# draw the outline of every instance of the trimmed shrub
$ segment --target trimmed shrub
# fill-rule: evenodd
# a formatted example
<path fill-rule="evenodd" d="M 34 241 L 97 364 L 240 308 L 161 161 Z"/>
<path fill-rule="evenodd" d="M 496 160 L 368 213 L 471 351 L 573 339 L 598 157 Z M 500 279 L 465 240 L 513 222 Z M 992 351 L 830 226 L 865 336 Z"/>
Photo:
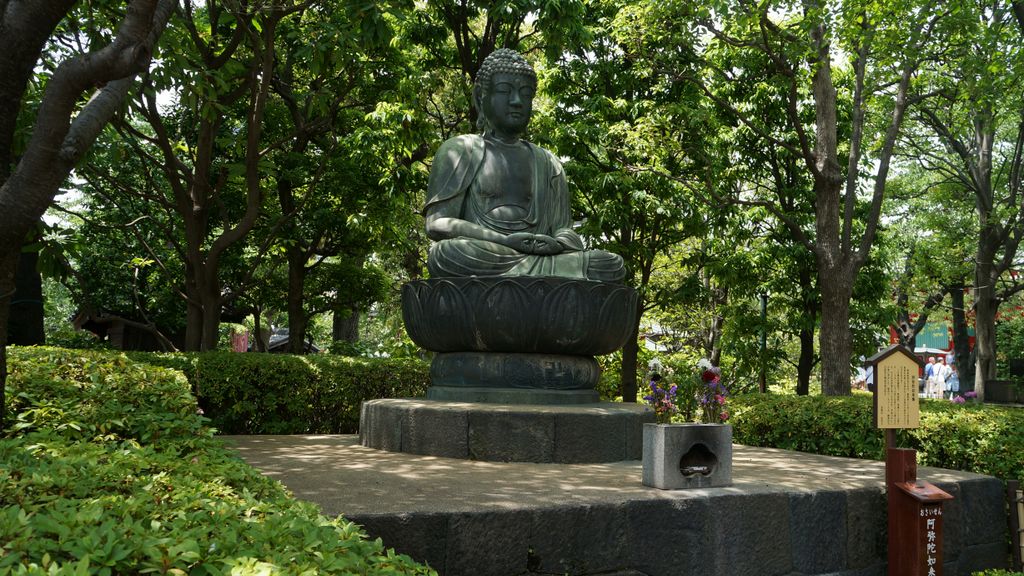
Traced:
<path fill-rule="evenodd" d="M 746 394 L 730 398 L 734 438 L 737 443 L 830 455 L 884 460 L 884 433 L 872 425 L 872 397 L 866 394 L 841 397 Z M 947 401 L 927 400 L 921 402 L 921 427 L 898 431 L 899 445 L 917 451 L 919 465 L 968 471 L 1008 479 L 1024 479 L 1024 410 L 977 404 L 958 405 Z"/>
<path fill-rule="evenodd" d="M 424 395 L 429 384 L 429 364 L 420 360 L 406 359 L 368 359 L 319 354 L 304 356 L 277 354 L 208 352 L 185 354 L 132 353 L 131 357 L 139 361 L 180 370 L 189 380 L 201 408 L 221 433 L 238 434 L 355 433 L 358 429 L 360 405 L 365 400 L 395 397 L 419 397 Z"/>
<path fill-rule="evenodd" d="M 321 517 L 312 505 L 293 500 L 279 483 L 264 477 L 222 446 L 197 410 L 186 381 L 179 372 L 134 363 L 122 355 L 43 348 L 11 348 L 8 390 L 12 422 L 0 441 L 0 573 L 116 574 L 121 573 L 229 574 L 246 573 L 429 574 L 433 571 L 370 540 L 353 523 Z"/>
<path fill-rule="evenodd" d="M 734 440 L 738 443 L 835 456 L 876 459 L 884 459 L 884 435 L 872 426 L 871 415 L 872 398 L 866 395 L 842 397 L 747 394 L 732 396 L 729 400 L 731 411 L 730 423 L 734 426 Z"/>

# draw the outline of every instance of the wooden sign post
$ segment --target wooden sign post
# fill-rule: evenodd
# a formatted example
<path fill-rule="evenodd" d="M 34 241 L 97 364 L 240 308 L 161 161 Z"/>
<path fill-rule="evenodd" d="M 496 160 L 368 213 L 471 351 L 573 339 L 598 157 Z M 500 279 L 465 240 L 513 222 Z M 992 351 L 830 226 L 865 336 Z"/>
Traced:
<path fill-rule="evenodd" d="M 884 350 L 865 361 L 872 367 L 874 374 L 874 420 L 876 427 L 886 431 L 886 484 L 888 508 L 888 576 L 942 576 L 942 526 L 943 502 L 953 497 L 930 483 L 917 479 L 916 451 L 896 447 L 896 430 L 900 428 L 917 428 L 920 424 L 919 377 L 921 361 L 908 349 L 897 345 Z"/>

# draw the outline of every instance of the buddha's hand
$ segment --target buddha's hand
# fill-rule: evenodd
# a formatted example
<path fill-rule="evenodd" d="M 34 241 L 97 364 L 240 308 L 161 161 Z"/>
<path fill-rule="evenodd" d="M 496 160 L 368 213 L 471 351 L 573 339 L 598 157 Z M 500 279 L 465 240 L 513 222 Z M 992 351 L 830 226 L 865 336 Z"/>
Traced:
<path fill-rule="evenodd" d="M 545 255 L 551 255 L 561 253 L 565 248 L 554 238 L 547 235 L 521 232 L 512 234 L 507 236 L 506 245 L 513 249 L 526 254 Z"/>

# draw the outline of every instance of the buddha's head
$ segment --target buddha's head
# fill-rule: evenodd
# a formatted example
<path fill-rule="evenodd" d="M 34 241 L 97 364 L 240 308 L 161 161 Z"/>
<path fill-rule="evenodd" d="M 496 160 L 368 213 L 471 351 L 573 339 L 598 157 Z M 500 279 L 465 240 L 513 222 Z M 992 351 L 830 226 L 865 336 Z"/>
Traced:
<path fill-rule="evenodd" d="M 527 61 L 514 50 L 502 48 L 494 51 L 486 58 L 479 69 L 473 91 L 473 96 L 479 113 L 478 128 L 485 132 L 493 132 L 500 137 L 518 137 L 525 131 L 531 116 L 533 99 L 537 85 L 536 73 Z"/>

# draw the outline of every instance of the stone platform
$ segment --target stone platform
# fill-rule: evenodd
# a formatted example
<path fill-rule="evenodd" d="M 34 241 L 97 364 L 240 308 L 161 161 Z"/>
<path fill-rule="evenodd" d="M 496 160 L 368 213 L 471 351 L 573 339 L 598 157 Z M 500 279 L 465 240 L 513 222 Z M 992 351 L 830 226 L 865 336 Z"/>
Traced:
<path fill-rule="evenodd" d="M 886 525 L 883 463 L 733 445 L 733 486 L 667 492 L 642 486 L 640 461 L 593 464 L 498 463 L 381 451 L 361 446 L 356 435 L 339 436 L 226 436 L 248 462 L 289 487 L 298 498 L 315 502 L 328 517 L 340 514 L 363 525 L 372 537 L 437 569 L 443 575 L 505 576 L 539 574 L 626 576 L 886 576 Z M 1008 557 L 1004 493 L 1001 482 L 988 476 L 923 467 L 917 473 L 956 497 L 946 508 L 943 541 L 945 576 L 966 576 L 981 569 L 1006 566 Z"/>
<path fill-rule="evenodd" d="M 395 452 L 488 461 L 513 462 L 597 463 L 640 459 L 642 451 L 642 425 L 655 419 L 653 411 L 643 405 L 618 403 L 596 403 L 576 405 L 503 404 L 441 401 L 420 399 L 381 399 L 363 402 L 361 410 L 360 435 L 363 446 Z"/>

